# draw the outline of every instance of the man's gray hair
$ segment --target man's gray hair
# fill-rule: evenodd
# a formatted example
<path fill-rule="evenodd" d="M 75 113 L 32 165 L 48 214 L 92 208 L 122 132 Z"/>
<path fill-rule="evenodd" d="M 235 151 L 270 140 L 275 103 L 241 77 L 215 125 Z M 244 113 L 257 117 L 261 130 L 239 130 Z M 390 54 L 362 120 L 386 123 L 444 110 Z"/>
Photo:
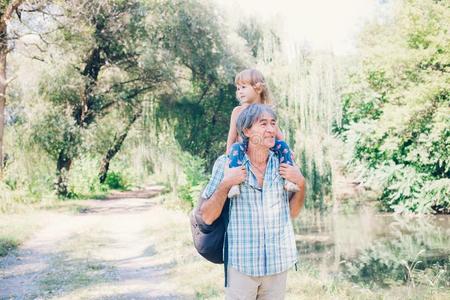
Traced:
<path fill-rule="evenodd" d="M 251 104 L 241 112 L 237 120 L 237 125 L 236 123 L 238 133 L 244 141 L 244 143 L 248 141 L 248 137 L 244 136 L 244 129 L 250 129 L 255 123 L 259 121 L 264 113 L 268 114 L 276 120 L 277 118 L 275 113 L 269 105 L 261 104 Z"/>

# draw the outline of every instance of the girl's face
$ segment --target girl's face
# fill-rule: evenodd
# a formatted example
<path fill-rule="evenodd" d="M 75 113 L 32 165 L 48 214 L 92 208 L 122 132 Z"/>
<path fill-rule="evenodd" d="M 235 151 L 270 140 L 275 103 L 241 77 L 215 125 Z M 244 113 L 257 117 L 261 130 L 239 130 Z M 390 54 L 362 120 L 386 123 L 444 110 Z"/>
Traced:
<path fill-rule="evenodd" d="M 243 105 L 243 103 L 247 104 L 260 103 L 261 99 L 260 92 L 259 92 L 251 85 L 247 82 L 240 82 L 236 85 L 237 89 L 236 93 L 237 97 L 240 101 Z"/>

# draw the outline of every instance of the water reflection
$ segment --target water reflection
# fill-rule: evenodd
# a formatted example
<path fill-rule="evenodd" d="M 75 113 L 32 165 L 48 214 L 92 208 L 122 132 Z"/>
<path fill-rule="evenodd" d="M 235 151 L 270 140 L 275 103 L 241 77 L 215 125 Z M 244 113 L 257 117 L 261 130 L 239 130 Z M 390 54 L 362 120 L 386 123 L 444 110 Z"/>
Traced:
<path fill-rule="evenodd" d="M 391 285 L 408 283 L 433 285 L 450 287 L 450 216 L 446 215 L 438 216 L 407 216 L 376 213 L 372 208 L 364 208 L 356 213 L 347 214 L 343 213 L 331 213 L 327 214 L 308 210 L 304 211 L 294 224 L 297 246 L 299 252 L 301 264 L 313 266 L 318 272 L 334 276 L 344 277 L 349 280 L 364 285 L 386 287 Z"/>

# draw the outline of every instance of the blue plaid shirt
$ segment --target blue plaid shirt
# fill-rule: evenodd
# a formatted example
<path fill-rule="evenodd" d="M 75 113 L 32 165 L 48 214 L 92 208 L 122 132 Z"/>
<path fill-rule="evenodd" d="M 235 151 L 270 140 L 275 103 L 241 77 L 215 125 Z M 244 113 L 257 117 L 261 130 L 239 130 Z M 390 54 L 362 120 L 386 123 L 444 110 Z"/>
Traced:
<path fill-rule="evenodd" d="M 297 262 L 297 253 L 293 228 L 290 216 L 288 194 L 284 189 L 284 180 L 279 173 L 279 159 L 269 150 L 269 157 L 264 177 L 263 188 L 259 187 L 256 177 L 251 170 L 248 155 L 244 157 L 243 163 L 247 171 L 247 178 L 240 186 L 241 194 L 231 199 L 230 206 L 230 218 L 227 232 L 229 241 L 229 265 L 241 272 L 250 276 L 266 276 L 286 271 Z M 212 176 L 202 195 L 206 199 L 211 197 L 224 177 L 224 166 L 227 160 L 227 156 L 223 155 L 216 160 L 213 169 Z"/>

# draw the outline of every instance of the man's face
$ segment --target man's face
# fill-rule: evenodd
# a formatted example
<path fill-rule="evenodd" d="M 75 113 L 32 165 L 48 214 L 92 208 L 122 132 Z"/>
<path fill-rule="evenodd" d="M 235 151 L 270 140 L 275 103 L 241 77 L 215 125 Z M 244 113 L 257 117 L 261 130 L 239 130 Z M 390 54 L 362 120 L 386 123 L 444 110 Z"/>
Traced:
<path fill-rule="evenodd" d="M 251 128 L 244 130 L 245 135 L 250 138 L 249 142 L 255 145 L 260 145 L 264 147 L 271 148 L 275 145 L 276 127 L 276 121 L 271 115 L 267 113 L 263 113 L 258 121 L 253 124 Z"/>

